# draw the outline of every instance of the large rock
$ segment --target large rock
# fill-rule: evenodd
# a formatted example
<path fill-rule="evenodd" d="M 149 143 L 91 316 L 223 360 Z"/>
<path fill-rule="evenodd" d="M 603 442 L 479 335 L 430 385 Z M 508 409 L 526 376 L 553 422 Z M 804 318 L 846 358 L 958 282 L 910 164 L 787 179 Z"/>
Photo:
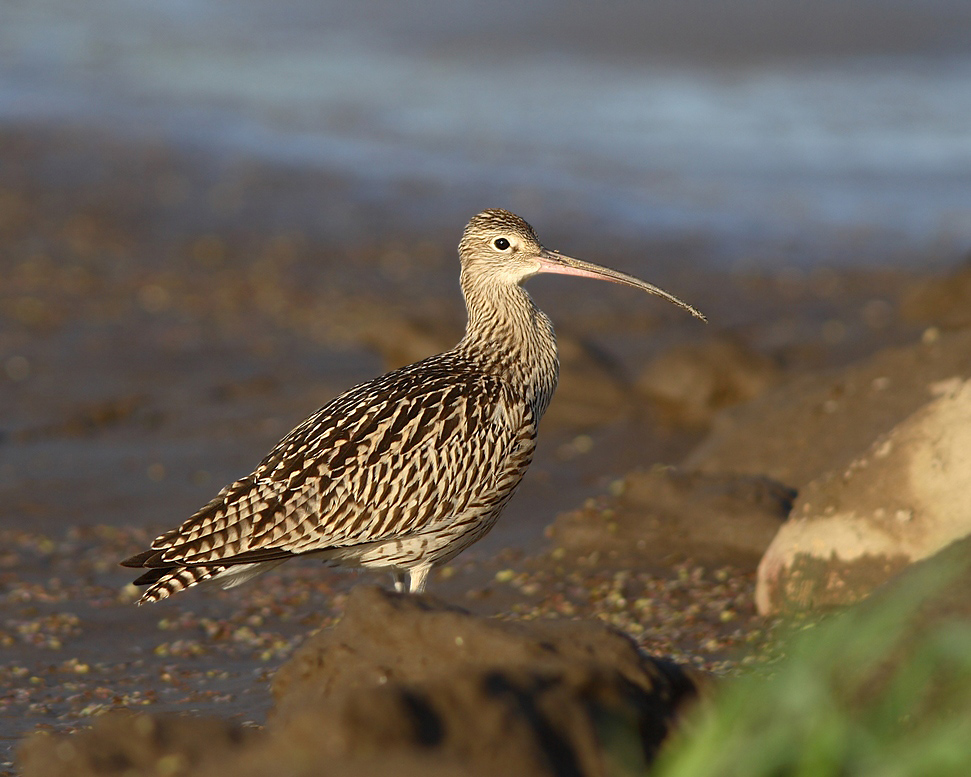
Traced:
<path fill-rule="evenodd" d="M 930 387 L 951 377 L 971 378 L 971 329 L 943 334 L 930 329 L 921 343 L 903 348 L 886 349 L 863 362 L 842 370 L 798 377 L 748 403 L 722 412 L 716 419 L 710 436 L 684 461 L 684 467 L 710 473 L 761 474 L 798 489 L 831 470 L 841 471 L 879 436 L 890 430 L 932 398 Z"/>
<path fill-rule="evenodd" d="M 912 562 L 930 556 L 952 542 L 971 533 L 971 381 L 952 379 L 934 387 L 940 395 L 873 443 L 865 453 L 844 468 L 816 479 L 800 493 L 790 518 L 777 535 L 760 563 L 756 594 L 759 612 L 768 613 L 853 602 L 864 597 L 876 586 Z"/>
<path fill-rule="evenodd" d="M 680 706 L 696 694 L 694 681 L 676 665 L 642 655 L 631 640 L 599 623 L 560 621 L 504 621 L 472 615 L 427 597 L 395 594 L 371 587 L 358 587 L 350 595 L 344 617 L 336 627 L 313 635 L 279 671 L 272 686 L 277 705 L 264 731 L 245 731 L 226 721 L 108 714 L 77 735 L 34 735 L 21 750 L 23 777 L 79 777 L 172 775 L 255 777 L 339 775 L 346 777 L 386 774 L 409 777 L 513 775 L 547 777 L 643 773 L 675 721 Z"/>
<path fill-rule="evenodd" d="M 595 500 L 583 508 L 559 515 L 548 532 L 556 546 L 574 555 L 588 557 L 595 552 L 601 561 L 623 565 L 666 565 L 689 558 L 698 563 L 725 564 L 754 569 L 788 514 L 796 492 L 764 477 L 687 472 L 673 468 L 658 467 L 651 470 L 630 472 L 614 489 L 616 495 Z"/>

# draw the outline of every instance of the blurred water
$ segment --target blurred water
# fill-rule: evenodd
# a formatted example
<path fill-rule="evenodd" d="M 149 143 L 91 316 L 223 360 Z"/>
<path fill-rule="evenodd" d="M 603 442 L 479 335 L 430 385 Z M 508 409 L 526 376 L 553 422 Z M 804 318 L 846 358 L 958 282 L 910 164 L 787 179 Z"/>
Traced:
<path fill-rule="evenodd" d="M 479 206 L 501 204 L 549 220 L 584 217 L 617 233 L 667 238 L 702 235 L 730 259 L 754 255 L 768 262 L 776 255 L 757 246 L 801 245 L 808 260 L 838 253 L 847 261 L 919 255 L 952 258 L 971 248 L 971 54 L 955 36 L 971 13 L 961 2 L 929 2 L 907 15 L 906 4 L 876 0 L 820 5 L 819 17 L 772 16 L 759 0 L 733 0 L 713 15 L 706 4 L 687 2 L 680 13 L 668 5 L 623 3 L 598 15 L 571 4 L 557 2 L 481 4 L 371 0 L 354 4 L 292 0 L 185 0 L 160 3 L 143 0 L 8 0 L 0 10 L 0 121 L 80 122 L 109 128 L 126 136 L 198 145 L 218 153 L 242 154 L 341 172 L 359 184 L 361 196 L 387 199 L 414 220 L 453 227 Z M 417 184 L 424 196 L 396 204 L 400 183 Z"/>

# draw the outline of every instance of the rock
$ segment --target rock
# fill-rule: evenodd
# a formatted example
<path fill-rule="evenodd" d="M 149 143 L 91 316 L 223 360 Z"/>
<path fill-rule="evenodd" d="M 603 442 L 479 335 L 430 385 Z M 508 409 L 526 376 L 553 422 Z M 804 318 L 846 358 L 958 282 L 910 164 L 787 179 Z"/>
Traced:
<path fill-rule="evenodd" d="M 645 772 L 684 704 L 696 695 L 696 682 L 679 666 L 641 654 L 631 640 L 601 624 L 553 620 L 505 621 L 473 615 L 425 596 L 410 596 L 361 585 L 350 594 L 344 617 L 336 627 L 313 635 L 279 671 L 272 685 L 277 705 L 264 731 L 249 731 L 222 720 L 108 714 L 78 734 L 32 736 L 22 748 L 23 777 L 84 777 L 180 775 L 254 777 L 393 774 L 399 777 L 519 775 L 523 777 L 589 776 Z"/>
<path fill-rule="evenodd" d="M 767 478 L 754 476 L 712 475 L 659 467 L 648 471 L 633 472 L 617 485 L 618 496 L 601 500 L 582 509 L 559 515 L 549 532 L 556 546 L 578 555 L 600 554 L 601 560 L 609 559 L 621 564 L 668 564 L 686 557 L 701 563 L 729 564 L 754 569 L 788 514 L 795 492 Z"/>
<path fill-rule="evenodd" d="M 692 343 L 671 348 L 649 363 L 637 378 L 636 385 L 639 392 L 658 403 L 668 420 L 676 424 L 691 426 L 703 426 L 709 424 L 717 412 L 723 408 L 753 399 L 779 381 L 780 369 L 770 358 L 758 353 L 735 339 L 723 336 L 711 339 L 699 344 Z"/>
<path fill-rule="evenodd" d="M 841 471 L 873 442 L 932 398 L 930 386 L 952 377 L 971 378 L 971 330 L 943 334 L 930 329 L 923 342 L 909 347 L 885 349 L 864 362 L 839 371 L 797 377 L 747 404 L 725 410 L 716 417 L 710 436 L 683 461 L 684 467 L 710 473 L 730 472 L 763 475 L 799 489 L 830 470 Z"/>
<path fill-rule="evenodd" d="M 858 601 L 905 566 L 931 555 L 955 540 L 971 534 L 971 381 L 952 379 L 934 387 L 940 395 L 869 446 L 868 451 L 845 467 L 814 480 L 800 493 L 790 520 L 778 533 L 759 566 L 756 596 L 759 611 L 766 614 Z"/>

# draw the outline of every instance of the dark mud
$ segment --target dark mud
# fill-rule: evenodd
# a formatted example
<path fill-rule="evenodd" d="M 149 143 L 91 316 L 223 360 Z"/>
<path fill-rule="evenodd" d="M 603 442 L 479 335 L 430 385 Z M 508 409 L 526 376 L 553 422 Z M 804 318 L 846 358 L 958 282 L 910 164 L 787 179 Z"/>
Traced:
<path fill-rule="evenodd" d="M 391 215 L 347 197 L 347 183 L 337 178 L 229 159 L 212 160 L 181 149 L 133 147 L 96 133 L 31 129 L 0 134 L 0 599 L 0 732 L 8 771 L 16 739 L 33 729 L 74 730 L 108 709 L 205 713 L 257 725 L 270 707 L 269 678 L 311 632 L 335 624 L 354 585 L 382 579 L 296 562 L 233 592 L 194 591 L 154 607 L 136 608 L 127 572 L 115 564 L 206 502 L 224 483 L 246 473 L 281 435 L 344 387 L 448 345 L 463 324 L 454 251 L 462 223 L 447 234 L 415 234 Z M 733 272 L 707 264 L 704 244 L 611 244 L 566 225 L 534 224 L 550 243 L 583 257 L 644 275 L 706 311 L 708 328 L 669 307 L 612 287 L 540 279 L 529 287 L 556 324 L 564 347 L 561 387 L 542 429 L 536 462 L 494 533 L 431 579 L 434 594 L 478 613 L 529 619 L 554 615 L 601 619 L 631 635 L 643 650 L 700 668 L 725 673 L 751 658 L 773 623 L 756 615 L 752 601 L 756 548 L 703 551 L 689 531 L 657 531 L 657 543 L 669 547 L 635 563 L 611 555 L 610 526 L 604 546 L 551 544 L 543 534 L 560 513 L 581 508 L 608 524 L 628 473 L 681 462 L 705 437 L 718 411 L 805 375 L 843 368 L 887 347 L 917 342 L 929 327 L 960 326 L 967 301 L 949 285 L 903 270 L 785 270 L 772 274 Z M 666 493 L 668 521 L 678 514 L 678 499 L 703 511 L 713 498 L 711 479 L 699 478 Z M 766 502 L 748 486 L 739 498 L 753 503 L 751 538 L 765 535 Z M 801 483 L 764 467 L 745 474 L 774 476 L 790 487 Z"/>

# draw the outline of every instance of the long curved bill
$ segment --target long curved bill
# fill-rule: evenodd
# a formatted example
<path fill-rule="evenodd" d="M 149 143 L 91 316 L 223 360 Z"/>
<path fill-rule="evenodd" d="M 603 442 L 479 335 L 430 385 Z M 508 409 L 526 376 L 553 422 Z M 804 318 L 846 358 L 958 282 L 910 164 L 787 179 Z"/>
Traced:
<path fill-rule="evenodd" d="M 561 274 L 609 281 L 630 286 L 661 297 L 686 310 L 701 321 L 708 321 L 700 311 L 673 295 L 651 284 L 630 275 L 560 254 L 554 251 L 543 249 L 539 256 L 541 267 L 539 273 Z"/>

